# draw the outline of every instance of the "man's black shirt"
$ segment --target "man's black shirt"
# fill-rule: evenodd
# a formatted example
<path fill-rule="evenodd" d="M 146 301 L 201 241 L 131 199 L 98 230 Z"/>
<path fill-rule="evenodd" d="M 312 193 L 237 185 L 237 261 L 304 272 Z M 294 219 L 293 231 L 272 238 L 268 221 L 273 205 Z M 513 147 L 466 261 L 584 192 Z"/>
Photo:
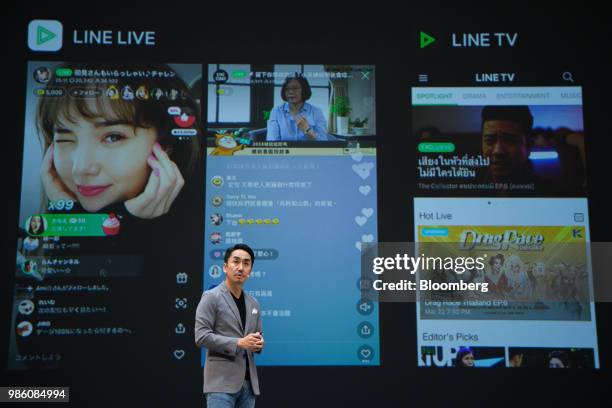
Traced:
<path fill-rule="evenodd" d="M 239 311 L 243 327 L 245 327 L 246 323 L 246 307 L 244 294 L 242 291 L 241 294 L 239 298 L 236 298 L 232 293 L 232 296 L 234 300 Z"/>
<path fill-rule="evenodd" d="M 246 327 L 246 308 L 244 292 L 241 292 L 240 298 L 236 298 L 232 293 L 232 298 L 233 298 L 239 311 L 239 312 L 243 327 Z M 246 359 L 246 366 L 245 379 L 250 380 L 248 359 Z M 246 357 L 246 352 L 245 354 L 245 359 Z"/>

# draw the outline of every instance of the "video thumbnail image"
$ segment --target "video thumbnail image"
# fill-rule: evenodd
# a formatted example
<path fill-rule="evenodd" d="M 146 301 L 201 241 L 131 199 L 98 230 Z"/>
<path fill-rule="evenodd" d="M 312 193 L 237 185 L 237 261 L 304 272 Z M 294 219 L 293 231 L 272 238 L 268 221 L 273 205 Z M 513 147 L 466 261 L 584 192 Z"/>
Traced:
<path fill-rule="evenodd" d="M 480 368 L 505 367 L 505 347 L 479 347 L 457 346 L 448 346 L 422 346 L 420 356 L 419 366 L 426 367 L 445 367 L 468 368 Z"/>
<path fill-rule="evenodd" d="M 517 348 L 509 347 L 509 367 L 544 368 L 594 368 L 594 350 L 589 348 Z"/>
<path fill-rule="evenodd" d="M 271 64 L 267 65 L 245 64 L 210 64 L 208 72 L 208 130 L 218 143 L 214 155 L 228 155 L 259 142 L 324 142 L 342 142 L 348 140 L 374 140 L 376 132 L 375 95 L 375 74 L 373 66 L 344 65 L 293 65 Z"/>
<path fill-rule="evenodd" d="M 582 105 L 550 105 L 492 106 L 413 106 L 413 131 L 418 144 L 417 190 L 422 194 L 436 196 L 458 195 L 463 196 L 479 195 L 547 197 L 545 196 L 585 196 L 586 186 L 585 138 L 583 127 Z"/>
<path fill-rule="evenodd" d="M 485 268 L 462 271 L 434 268 L 421 271 L 421 279 L 430 279 L 435 282 L 458 282 L 479 283 L 487 291 L 420 291 L 422 305 L 421 312 L 424 318 L 464 319 L 555 320 L 590 320 L 590 285 L 587 265 L 585 232 L 582 226 L 553 227 L 525 226 L 465 226 L 423 227 L 419 228 L 419 251 L 433 258 L 445 258 L 480 257 Z M 432 236 L 431 231 L 444 231 L 446 236 Z"/>
<path fill-rule="evenodd" d="M 170 227 L 163 222 L 172 214 L 182 213 L 178 208 L 197 177 L 202 145 L 200 128 L 201 66 L 196 64 L 138 64 L 55 62 L 29 62 L 29 77 L 27 90 L 20 219 L 19 224 L 23 255 L 33 256 L 58 252 L 125 253 L 142 252 L 153 233 Z"/>

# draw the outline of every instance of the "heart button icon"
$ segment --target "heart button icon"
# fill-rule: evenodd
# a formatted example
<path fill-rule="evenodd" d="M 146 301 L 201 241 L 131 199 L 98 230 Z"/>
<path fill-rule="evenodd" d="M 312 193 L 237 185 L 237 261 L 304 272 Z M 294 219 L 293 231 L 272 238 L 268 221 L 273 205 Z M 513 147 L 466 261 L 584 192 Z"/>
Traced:
<path fill-rule="evenodd" d="M 372 188 L 368 185 L 364 185 L 359 187 L 359 191 L 362 195 L 366 196 L 370 193 L 371 189 Z"/>
<path fill-rule="evenodd" d="M 368 243 L 372 243 L 374 240 L 374 236 L 372 234 L 368 234 L 366 235 L 362 235 L 361 240 L 363 242 Z"/>
<path fill-rule="evenodd" d="M 374 351 L 371 346 L 366 345 L 362 345 L 358 350 L 357 355 L 359 359 L 360 359 L 362 363 L 370 363 L 374 356 Z"/>
<path fill-rule="evenodd" d="M 370 162 L 366 163 L 363 163 L 358 165 L 354 165 L 352 166 L 352 170 L 360 176 L 363 180 L 367 179 L 370 175 L 371 172 L 374 168 L 374 164 Z"/>
<path fill-rule="evenodd" d="M 367 218 L 363 216 L 356 216 L 355 218 L 355 222 L 360 226 L 362 226 L 367 222 Z"/>

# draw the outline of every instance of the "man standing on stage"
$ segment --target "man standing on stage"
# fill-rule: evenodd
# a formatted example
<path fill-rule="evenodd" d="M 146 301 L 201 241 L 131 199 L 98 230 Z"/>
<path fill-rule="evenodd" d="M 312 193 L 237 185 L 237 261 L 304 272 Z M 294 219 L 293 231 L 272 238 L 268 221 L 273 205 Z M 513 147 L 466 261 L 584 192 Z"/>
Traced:
<path fill-rule="evenodd" d="M 207 347 L 206 360 L 204 370 L 204 390 L 209 408 L 226 407 L 255 407 L 255 396 L 260 394 L 257 372 L 253 352 L 260 353 L 264 346 L 260 308 L 256 299 L 243 291 L 244 284 L 249 277 L 255 259 L 253 250 L 245 244 L 238 244 L 226 250 L 223 269 L 226 276 L 225 281 L 203 294 L 196 311 L 195 340 L 197 347 Z"/>

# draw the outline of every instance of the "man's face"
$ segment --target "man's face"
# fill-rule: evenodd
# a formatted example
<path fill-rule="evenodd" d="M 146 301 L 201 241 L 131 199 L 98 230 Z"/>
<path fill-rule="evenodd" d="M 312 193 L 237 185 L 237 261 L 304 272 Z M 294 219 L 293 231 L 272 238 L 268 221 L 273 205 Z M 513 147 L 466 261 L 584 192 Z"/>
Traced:
<path fill-rule="evenodd" d="M 482 147 L 484 156 L 490 158 L 490 168 L 494 181 L 510 180 L 513 175 L 520 171 L 525 164 L 528 158 L 527 137 L 524 133 L 519 123 L 507 120 L 490 120 L 483 123 L 482 138 Z"/>
<path fill-rule="evenodd" d="M 223 269 L 227 279 L 234 284 L 243 284 L 248 278 L 251 272 L 252 266 L 252 261 L 248 252 L 240 249 L 236 249 L 231 253 L 229 258 Z"/>

